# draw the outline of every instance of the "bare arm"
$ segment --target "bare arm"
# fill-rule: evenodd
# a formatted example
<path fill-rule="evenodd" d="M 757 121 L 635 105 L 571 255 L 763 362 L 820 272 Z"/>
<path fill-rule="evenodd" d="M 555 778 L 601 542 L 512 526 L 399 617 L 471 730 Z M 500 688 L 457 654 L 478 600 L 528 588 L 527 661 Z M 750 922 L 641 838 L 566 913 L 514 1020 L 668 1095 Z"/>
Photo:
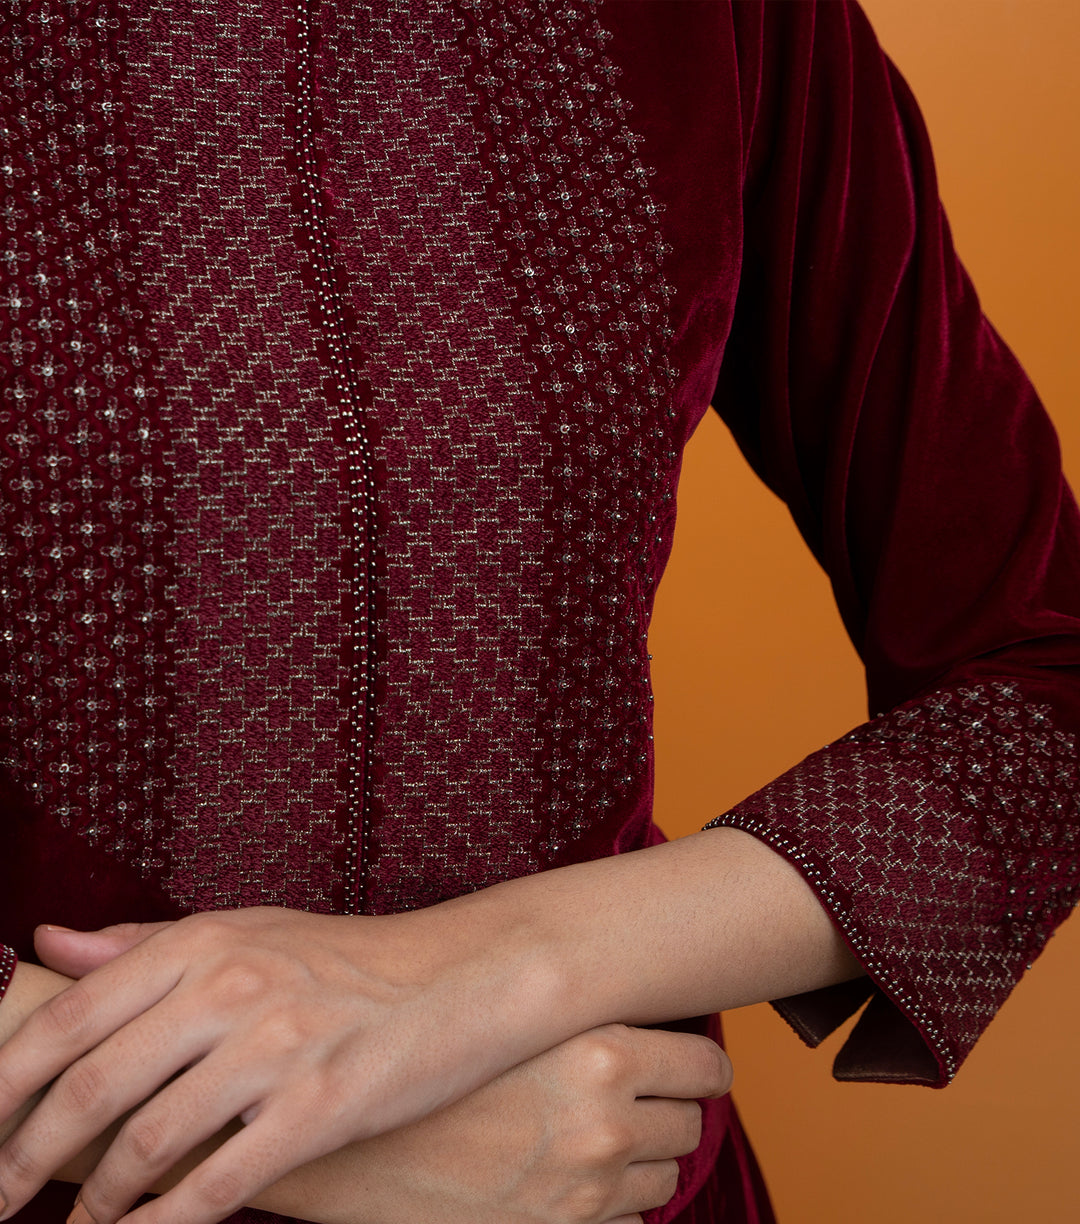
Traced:
<path fill-rule="evenodd" d="M 741 831 L 718 829 L 654 848 L 514 880 L 429 909 L 383 918 L 334 917 L 271 909 L 228 911 L 181 920 L 87 976 L 33 1016 L 0 1052 L 4 1113 L 58 1075 L 55 1085 L 14 1137 L 0 1152 L 0 1186 L 12 1208 L 22 1204 L 51 1172 L 84 1148 L 109 1122 L 142 1103 L 83 1188 L 98 1224 L 114 1221 L 190 1149 L 241 1115 L 248 1123 L 171 1191 L 137 1213 L 148 1222 L 182 1215 L 207 1222 L 251 1201 L 292 1169 L 360 1140 L 412 1124 L 552 1048 L 608 1023 L 651 1024 L 800 992 L 858 975 L 860 970 L 802 877 L 774 852 Z M 86 1083 L 100 1086 L 88 1102 Z"/>
<path fill-rule="evenodd" d="M 722 1095 L 730 1085 L 730 1062 L 710 1040 L 690 1035 L 608 1026 L 572 1040 L 513 1069 L 465 1099 L 406 1128 L 333 1151 L 294 1170 L 254 1199 L 251 1206 L 323 1224 L 503 1224 L 580 1219 L 582 1203 L 594 1204 L 597 1219 L 641 1220 L 627 1213 L 667 1203 L 678 1182 L 677 1157 L 695 1149 L 701 1137 L 701 1112 L 696 1098 Z M 69 985 L 71 980 L 35 965 L 24 965 L 10 997 L 0 1007 L 0 1044 L 32 1009 Z M 119 1130 L 115 1123 L 56 1174 L 57 1179 L 83 1183 Z M 151 1191 L 162 1193 L 239 1129 L 233 1122 L 157 1180 Z M 77 1207 L 72 1219 L 85 1218 Z"/>

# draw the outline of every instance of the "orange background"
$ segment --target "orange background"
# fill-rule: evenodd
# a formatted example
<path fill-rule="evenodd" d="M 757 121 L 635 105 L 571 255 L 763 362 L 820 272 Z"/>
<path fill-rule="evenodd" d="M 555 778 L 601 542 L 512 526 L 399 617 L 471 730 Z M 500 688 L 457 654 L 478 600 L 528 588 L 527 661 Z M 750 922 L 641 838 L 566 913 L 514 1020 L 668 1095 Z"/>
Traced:
<path fill-rule="evenodd" d="M 937 1224 L 1080 1220 L 1078 1095 L 1080 1091 L 1080 920 L 1074 919 L 1056 936 L 948 1090 L 842 1084 L 830 1080 L 830 1050 L 807 1051 L 765 1005 L 730 1014 L 726 1028 L 736 1070 L 735 1095 L 766 1172 L 782 1224 Z M 688 451 L 680 497 L 681 515 L 674 556 L 660 593 L 652 640 L 655 667 L 658 819 L 670 835 L 689 832 L 866 716 L 861 668 L 842 631 L 827 586 L 780 505 L 756 483 L 713 414 L 709 414 Z M 1080 480 L 1080 253 L 1076 236 L 1080 215 L 1080 4 L 1075 0 L 865 0 L 878 34 L 920 98 L 937 151 L 942 191 L 959 249 L 979 287 L 986 311 L 1020 356 L 1057 422 L 1074 485 Z"/>

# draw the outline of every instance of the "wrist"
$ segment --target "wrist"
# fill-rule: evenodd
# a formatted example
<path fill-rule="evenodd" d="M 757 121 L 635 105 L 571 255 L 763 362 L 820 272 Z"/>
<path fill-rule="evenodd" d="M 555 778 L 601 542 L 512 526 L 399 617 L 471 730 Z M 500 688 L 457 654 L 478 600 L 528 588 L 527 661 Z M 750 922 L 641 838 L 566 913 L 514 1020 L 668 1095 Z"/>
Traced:
<path fill-rule="evenodd" d="M 7 991 L 0 1000 L 0 1043 L 7 1040 L 36 1008 L 66 988 L 72 980 L 40 965 L 22 961 L 15 966 Z"/>
<path fill-rule="evenodd" d="M 505 881 L 423 912 L 434 921 L 447 923 L 462 969 L 495 1006 L 492 1021 L 515 1032 L 528 1032 L 533 1046 L 523 1057 L 528 1057 L 610 1019 L 590 966 L 590 936 L 598 917 L 594 914 L 579 922 L 568 869 L 562 868 Z"/>
<path fill-rule="evenodd" d="M 408 915 L 420 944 L 434 954 L 433 974 L 438 990 L 453 1010 L 462 1005 L 468 1014 L 465 1022 L 498 1065 L 491 1068 L 492 1076 L 582 1031 L 575 1002 L 572 962 L 558 932 L 546 918 L 545 887 L 532 884 L 539 876 L 505 882 Z"/>

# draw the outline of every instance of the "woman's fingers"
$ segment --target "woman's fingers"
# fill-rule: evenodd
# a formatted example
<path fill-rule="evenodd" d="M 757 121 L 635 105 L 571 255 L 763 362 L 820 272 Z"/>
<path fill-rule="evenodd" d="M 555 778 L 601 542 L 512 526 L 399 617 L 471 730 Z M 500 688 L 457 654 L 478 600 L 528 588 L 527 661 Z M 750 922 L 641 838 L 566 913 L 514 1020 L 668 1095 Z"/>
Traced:
<path fill-rule="evenodd" d="M 164 1194 L 124 1217 L 125 1224 L 198 1224 L 210 1220 L 221 1220 L 255 1199 L 259 1193 L 297 1165 L 305 1163 L 320 1151 L 310 1149 L 309 1136 L 312 1126 L 297 1121 L 299 1112 L 283 1107 L 264 1111 L 251 1124 L 235 1134 Z M 95 1224 L 108 1223 L 95 1216 Z M 87 1201 L 87 1208 L 93 1214 L 93 1207 Z"/>
<path fill-rule="evenodd" d="M 46 925 L 39 926 L 34 933 L 35 948 L 43 965 L 67 976 L 78 979 L 107 963 L 158 932 L 172 925 L 169 921 L 152 923 L 123 923 L 93 931 L 78 931 Z"/>
<path fill-rule="evenodd" d="M 196 1034 L 177 1023 L 162 1024 L 162 1016 L 125 1029 L 70 1065 L 52 1084 L 41 1101 L 0 1148 L 0 1181 L 9 1211 L 19 1209 L 54 1175 L 118 1118 L 145 1100 L 167 1079 L 202 1054 L 206 1047 Z M 187 1122 L 202 1121 L 197 1115 Z"/>
<path fill-rule="evenodd" d="M 700 1105 L 695 1101 L 655 1098 L 636 1100 L 632 1113 L 634 1136 L 631 1152 L 631 1162 L 665 1160 L 688 1154 L 697 1148 L 701 1140 L 702 1118 Z"/>
<path fill-rule="evenodd" d="M 0 1048 L 0 1123 L 10 1117 L 27 1099 L 122 1026 L 128 1023 L 170 992 L 182 976 L 183 963 L 145 953 L 149 941 L 44 1002 Z"/>
<path fill-rule="evenodd" d="M 612 1220 L 625 1218 L 629 1213 L 645 1211 L 666 1205 L 675 1194 L 678 1186 L 679 1168 L 677 1161 L 672 1159 L 635 1163 L 628 1166 L 621 1181 L 617 1198 L 610 1205 Z"/>
<path fill-rule="evenodd" d="M 441 1086 L 433 1091 L 409 1060 L 410 1049 L 421 1044 L 424 1030 L 416 1020 L 408 1025 L 409 1003 L 420 988 L 370 966 L 365 942 L 340 920 L 270 908 L 193 916 L 152 934 L 38 1008 L 0 1049 L 0 1123 L 55 1077 L 58 1091 L 38 1102 L 0 1154 L 0 1189 L 11 1215 L 37 1184 L 132 1106 L 156 1093 L 179 1068 L 198 1059 L 198 1070 L 180 1074 L 170 1101 L 193 1100 L 154 1126 L 145 1114 L 125 1129 L 125 1139 L 107 1165 L 110 1179 L 98 1193 L 116 1204 L 153 1184 L 145 1166 L 134 1168 L 132 1149 L 182 1155 L 236 1116 L 259 1122 L 193 1171 L 170 1198 L 203 1224 L 212 1224 L 233 1209 L 214 1205 L 225 1200 L 226 1163 L 245 1153 L 258 1160 L 249 1131 L 275 1156 L 260 1167 L 235 1166 L 229 1175 L 248 1197 L 296 1165 L 371 1131 L 390 1128 L 451 1095 L 458 1072 L 454 1061 L 433 1067 Z M 394 960 L 381 939 L 371 960 Z M 83 1101 L 77 1108 L 59 1108 L 55 1102 Z M 202 1192 L 209 1178 L 219 1192 Z M 324 939 L 308 938 L 315 926 Z"/>
<path fill-rule="evenodd" d="M 211 1056 L 167 1086 L 128 1118 L 92 1174 L 85 1180 L 79 1197 L 96 1224 L 113 1224 L 147 1191 L 199 1144 L 222 1130 L 254 1104 L 251 1087 L 214 1066 L 219 1060 Z M 232 1168 L 237 1184 L 255 1185 L 263 1174 L 249 1163 Z M 242 1154 L 242 1147 L 233 1146 L 231 1160 Z M 194 1176 L 203 1176 L 189 1173 L 178 1185 Z M 261 1184 L 247 1194 L 250 1199 Z M 277 1174 L 269 1174 L 267 1180 L 275 1180 Z"/>
<path fill-rule="evenodd" d="M 629 1029 L 632 1036 L 632 1049 L 636 1064 L 635 1083 L 638 1096 L 672 1097 L 690 1100 L 714 1098 L 724 1095 L 730 1090 L 733 1076 L 730 1060 L 720 1046 L 709 1038 L 700 1035 L 652 1029 Z"/>
<path fill-rule="evenodd" d="M 0 1183 L 11 1207 L 26 1200 L 26 1190 L 125 1110 L 142 1101 L 83 1188 L 83 1207 L 100 1224 L 113 1224 L 122 1217 L 145 1224 L 213 1224 L 246 1203 L 292 1168 L 353 1140 L 402 1125 L 462 1093 L 500 1065 L 489 1049 L 471 1050 L 468 1023 L 456 1033 L 466 1059 L 424 1040 L 434 998 L 446 996 L 467 1016 L 476 1013 L 459 1000 L 461 974 L 452 975 L 405 920 L 358 920 L 258 909 L 183 919 L 135 944 L 38 1009 L 0 1050 L 0 1120 L 56 1075 L 59 1081 L 0 1154 Z M 591 1219 L 615 1219 L 666 1202 L 675 1189 L 675 1156 L 695 1148 L 700 1124 L 695 1099 L 722 1094 L 730 1084 L 730 1066 L 717 1045 L 700 1036 L 609 1025 L 568 1041 L 501 1085 L 510 1100 L 542 1102 L 525 1131 L 555 1137 L 536 1171 L 507 1184 L 505 1161 L 484 1174 L 498 1201 L 552 1201 L 552 1178 L 570 1191 L 586 1183 L 598 1195 Z M 124 1217 L 132 1202 L 202 1141 L 239 1116 L 248 1124 L 195 1166 L 161 1197 Z M 530 1138 L 513 1131 L 509 1148 Z M 113 932 L 121 942 L 140 931 Z"/>

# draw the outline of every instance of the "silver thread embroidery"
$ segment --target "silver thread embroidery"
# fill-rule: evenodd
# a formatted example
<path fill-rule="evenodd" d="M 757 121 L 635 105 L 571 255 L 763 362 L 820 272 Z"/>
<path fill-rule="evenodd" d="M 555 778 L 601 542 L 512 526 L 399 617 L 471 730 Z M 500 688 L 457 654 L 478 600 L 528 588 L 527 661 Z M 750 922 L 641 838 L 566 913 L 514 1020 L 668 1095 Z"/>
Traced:
<path fill-rule="evenodd" d="M 806 761 L 711 824 L 741 827 L 783 850 L 811 880 L 870 973 L 923 1031 L 950 1077 L 1027 966 L 1080 896 L 1077 850 L 1080 842 L 1080 799 L 1076 738 L 1056 728 L 1049 708 L 1025 700 L 1016 684 L 1000 681 L 949 688 L 872 721 Z"/>
<path fill-rule="evenodd" d="M 134 84 L 145 211 L 141 251 L 170 399 L 161 411 L 167 432 L 168 508 L 177 523 L 178 576 L 169 594 L 177 609 L 171 633 L 177 785 L 171 794 L 170 892 L 185 904 L 204 908 L 266 903 L 321 910 L 342 906 L 341 847 L 352 817 L 341 771 L 342 745 L 350 743 L 352 677 L 349 673 L 352 593 L 343 574 L 352 514 L 341 445 L 326 406 L 338 399 L 334 371 L 324 369 L 312 323 L 298 243 L 287 70 L 295 54 L 284 33 L 294 14 L 291 0 L 276 13 L 250 0 L 231 5 L 201 0 L 182 8 L 152 0 L 135 19 L 128 55 Z"/>
<path fill-rule="evenodd" d="M 372 825 L 366 887 L 372 909 L 385 910 L 423 904 L 516 870 L 535 869 L 543 812 L 534 785 L 543 746 L 536 716 L 540 667 L 544 442 L 537 423 L 521 329 L 507 303 L 456 26 L 447 6 L 394 2 L 365 6 L 345 20 L 323 5 L 326 162 L 339 212 L 331 219 L 351 281 L 366 378 L 375 389 L 377 462 L 380 468 L 380 546 L 383 591 Z"/>
<path fill-rule="evenodd" d="M 0 190 L 3 200 L 0 354 L 4 372 L 0 420 L 0 548 L 2 555 L 4 765 L 38 803 L 91 842 L 153 874 L 162 868 L 159 797 L 166 771 L 157 684 L 163 665 L 156 635 L 163 608 L 162 525 L 151 460 L 161 441 L 154 422 L 154 393 L 131 271 L 130 191 L 123 134 L 128 117 L 117 50 L 125 22 L 108 4 L 6 0 L 0 29 Z"/>
<path fill-rule="evenodd" d="M 664 277 L 660 207 L 647 190 L 651 171 L 637 153 L 642 139 L 632 128 L 628 106 L 617 90 L 618 70 L 604 50 L 610 36 L 597 18 L 597 4 L 544 0 L 528 4 L 467 0 L 473 45 L 484 66 L 477 79 L 487 96 L 486 114 L 520 309 L 534 326 L 532 348 L 548 410 L 558 527 L 553 559 L 565 581 L 555 597 L 560 618 L 550 643 L 554 667 L 547 717 L 552 750 L 547 760 L 553 832 L 546 851 L 554 860 L 575 855 L 565 842 L 633 803 L 646 811 L 652 802 L 646 788 L 651 747 L 651 698 L 646 643 L 656 557 L 669 543 L 654 526 L 669 509 L 676 452 L 670 434 L 676 373 L 668 358 L 672 289 Z"/>

